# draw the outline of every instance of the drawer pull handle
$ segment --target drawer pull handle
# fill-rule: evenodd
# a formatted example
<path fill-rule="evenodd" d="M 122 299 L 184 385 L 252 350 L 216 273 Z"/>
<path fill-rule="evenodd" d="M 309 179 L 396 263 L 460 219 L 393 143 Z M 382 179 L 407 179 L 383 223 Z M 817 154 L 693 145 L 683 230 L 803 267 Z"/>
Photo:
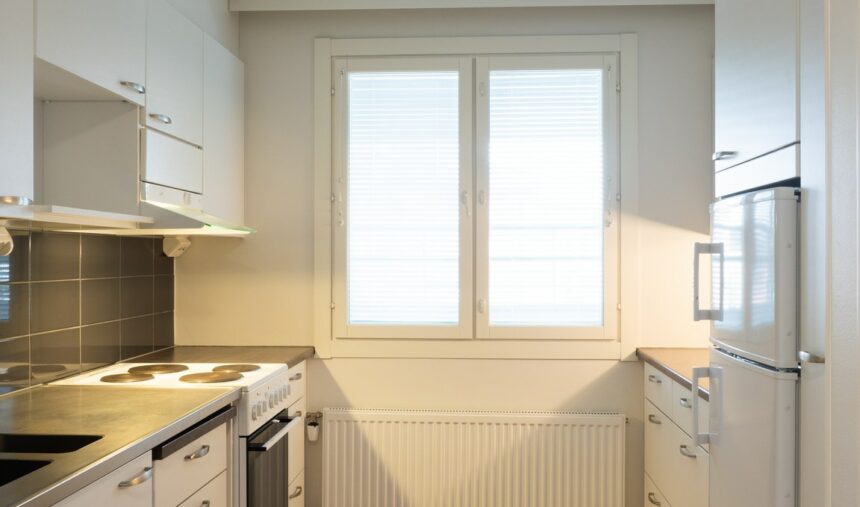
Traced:
<path fill-rule="evenodd" d="M 648 492 L 648 499 L 650 503 L 658 507 L 662 505 L 661 502 L 656 499 L 656 495 L 652 492 Z"/>
<path fill-rule="evenodd" d="M 151 113 L 150 112 L 149 116 L 154 119 L 168 125 L 173 123 L 171 117 L 163 114 Z"/>
<path fill-rule="evenodd" d="M 297 381 L 301 379 L 302 378 L 302 374 L 300 373 L 298 373 L 290 377 L 289 378 L 290 381 Z"/>
<path fill-rule="evenodd" d="M 210 449 L 210 445 L 203 445 L 196 451 L 184 457 L 184 461 L 190 461 L 198 459 L 208 455 Z"/>
<path fill-rule="evenodd" d="M 689 450 L 687 445 L 683 444 L 679 446 L 679 450 L 680 452 L 683 456 L 695 459 L 697 458 L 697 454 L 694 451 L 692 452 Z"/>
<path fill-rule="evenodd" d="M 685 408 L 692 408 L 692 406 L 688 398 L 681 397 L 679 401 L 680 406 L 681 406 Z"/>
<path fill-rule="evenodd" d="M 201 503 L 201 507 L 210 507 L 210 505 L 211 505 L 209 500 L 205 500 Z"/>
<path fill-rule="evenodd" d="M 715 151 L 712 156 L 712 160 L 715 161 L 730 159 L 736 157 L 739 153 L 736 151 Z"/>
<path fill-rule="evenodd" d="M 648 376 L 648 378 L 649 382 L 659 384 L 663 383 L 662 382 L 662 380 L 658 377 L 655 375 L 652 374 Z"/>
<path fill-rule="evenodd" d="M 134 91 L 140 94 L 145 94 L 145 88 L 142 84 L 135 82 L 127 81 L 120 81 L 121 85 Z"/>
<path fill-rule="evenodd" d="M 293 499 L 298 497 L 302 494 L 303 490 L 302 486 L 297 486 L 293 493 L 288 496 L 288 499 Z"/>
<path fill-rule="evenodd" d="M 129 488 L 146 482 L 152 478 L 153 474 L 153 467 L 145 467 L 142 473 L 131 479 L 118 483 L 118 488 L 123 489 Z"/>
<path fill-rule="evenodd" d="M 658 425 L 662 424 L 662 420 L 661 422 L 654 414 L 649 414 L 648 417 L 648 421 L 654 424 Z"/>

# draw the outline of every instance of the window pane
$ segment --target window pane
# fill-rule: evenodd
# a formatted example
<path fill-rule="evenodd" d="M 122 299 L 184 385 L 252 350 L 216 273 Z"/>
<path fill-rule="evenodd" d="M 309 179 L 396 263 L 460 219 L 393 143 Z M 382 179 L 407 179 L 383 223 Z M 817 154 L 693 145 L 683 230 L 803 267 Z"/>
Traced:
<path fill-rule="evenodd" d="M 602 69 L 567 69 L 559 70 L 490 71 L 489 131 L 489 325 L 528 326 L 600 326 L 603 322 L 604 144 L 603 134 Z"/>
<path fill-rule="evenodd" d="M 349 322 L 353 324 L 457 324 L 459 320 L 459 132 L 458 71 L 416 72 L 357 72 L 349 74 L 348 149 L 348 284 Z"/>

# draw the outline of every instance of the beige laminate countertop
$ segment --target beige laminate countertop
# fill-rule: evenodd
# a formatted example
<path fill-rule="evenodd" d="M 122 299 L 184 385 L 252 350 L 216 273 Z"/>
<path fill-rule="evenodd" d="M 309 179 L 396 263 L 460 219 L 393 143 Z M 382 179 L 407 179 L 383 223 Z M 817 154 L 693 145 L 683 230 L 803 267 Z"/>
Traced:
<path fill-rule="evenodd" d="M 52 435 L 99 435 L 103 437 L 76 451 L 59 454 L 0 453 L 0 459 L 51 460 L 50 464 L 0 487 L 0 506 L 37 505 L 50 505 L 84 487 L 202 420 L 238 399 L 240 392 L 236 388 L 216 387 L 176 389 L 111 386 L 59 386 L 47 385 L 22 390 L 0 397 L 0 433 Z M 2 467 L 15 467 L 14 463 L 5 463 Z"/>
<path fill-rule="evenodd" d="M 690 390 L 692 386 L 692 371 L 694 367 L 709 366 L 709 348 L 639 348 L 636 355 L 646 363 L 650 364 Z M 709 397 L 709 379 L 704 378 L 700 380 L 701 395 L 706 401 Z"/>
<path fill-rule="evenodd" d="M 284 363 L 292 367 L 307 359 L 312 358 L 314 354 L 314 347 L 308 346 L 175 346 L 135 358 L 133 362 L 201 363 Z"/>

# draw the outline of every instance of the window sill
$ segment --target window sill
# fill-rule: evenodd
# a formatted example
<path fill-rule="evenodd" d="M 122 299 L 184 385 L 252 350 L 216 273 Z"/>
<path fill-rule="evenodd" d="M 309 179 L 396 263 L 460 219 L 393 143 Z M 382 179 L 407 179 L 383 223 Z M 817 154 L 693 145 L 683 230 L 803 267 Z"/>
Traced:
<path fill-rule="evenodd" d="M 621 359 L 621 346 L 620 341 L 546 340 L 392 340 L 335 339 L 331 341 L 331 357 L 340 358 L 439 358 L 496 359 L 572 359 L 617 360 Z"/>

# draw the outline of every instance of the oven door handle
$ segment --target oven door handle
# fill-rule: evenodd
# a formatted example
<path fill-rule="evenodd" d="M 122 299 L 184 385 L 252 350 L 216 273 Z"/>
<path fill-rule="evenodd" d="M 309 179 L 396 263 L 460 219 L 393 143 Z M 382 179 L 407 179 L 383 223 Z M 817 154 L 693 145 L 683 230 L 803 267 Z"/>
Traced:
<path fill-rule="evenodd" d="M 248 451 L 261 452 L 266 452 L 277 444 L 281 440 L 296 426 L 301 422 L 302 418 L 301 417 L 297 417 L 290 420 L 285 426 L 263 444 L 248 445 Z M 274 420 L 277 422 L 282 422 L 284 421 Z"/>

